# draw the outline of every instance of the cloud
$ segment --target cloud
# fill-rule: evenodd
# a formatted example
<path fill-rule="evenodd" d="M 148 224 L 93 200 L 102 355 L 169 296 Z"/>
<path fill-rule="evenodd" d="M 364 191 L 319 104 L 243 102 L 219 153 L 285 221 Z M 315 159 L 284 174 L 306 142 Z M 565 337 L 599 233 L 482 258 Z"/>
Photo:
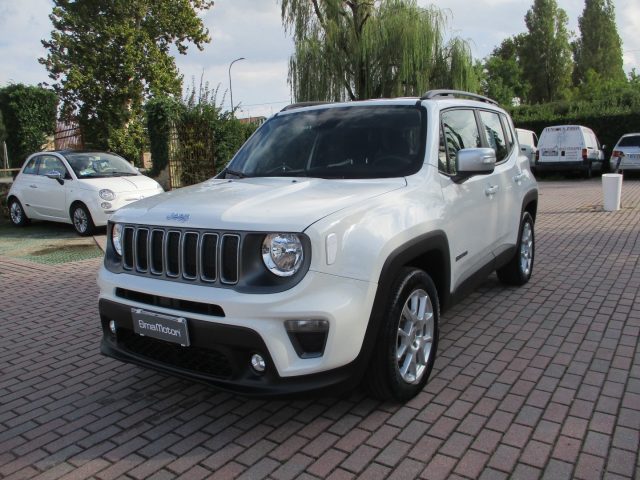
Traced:
<path fill-rule="evenodd" d="M 214 87 L 220 83 L 219 100 L 228 89 L 228 67 L 235 58 L 246 57 L 243 61 L 233 64 L 232 73 L 234 103 L 243 105 L 253 114 L 277 111 L 290 100 L 290 91 L 287 81 L 288 60 L 293 50 L 292 38 L 284 31 L 280 15 L 280 2 L 276 0 L 216 0 L 214 7 L 201 15 L 212 36 L 212 42 L 201 51 L 191 45 L 186 56 L 175 53 L 176 62 L 185 79 L 185 84 L 190 85 L 192 76 L 199 82 L 201 76 Z M 2 61 L 0 72 L 0 86 L 13 82 L 36 84 L 48 80 L 47 71 L 36 59 L 47 55 L 39 40 L 49 37 L 52 27 L 48 17 L 53 5 L 50 0 L 26 0 L 14 1 L 0 0 L 0 57 Z M 478 0 L 471 5 L 467 0 L 441 0 L 436 6 L 447 10 L 449 18 L 448 27 L 450 34 L 469 40 L 475 58 L 485 58 L 504 38 L 526 31 L 524 17 L 533 0 Z M 623 41 L 624 65 L 626 72 L 640 64 L 640 3 L 636 0 L 616 0 L 616 14 L 619 32 Z M 577 32 L 578 19 L 584 7 L 584 0 L 561 0 L 558 5 L 567 11 L 570 30 Z M 419 4 L 425 6 L 432 4 L 426 0 L 419 0 Z M 228 94 L 224 102 L 229 105 Z"/>

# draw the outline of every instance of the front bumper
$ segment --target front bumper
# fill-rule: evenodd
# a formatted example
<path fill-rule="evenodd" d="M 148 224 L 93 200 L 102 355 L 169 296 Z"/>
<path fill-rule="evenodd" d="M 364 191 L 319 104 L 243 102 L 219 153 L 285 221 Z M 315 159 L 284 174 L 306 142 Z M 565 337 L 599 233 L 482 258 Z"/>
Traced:
<path fill-rule="evenodd" d="M 321 389 L 331 385 L 354 385 L 348 381 L 356 375 L 356 360 L 363 344 L 377 285 L 310 271 L 298 285 L 287 291 L 273 294 L 242 294 L 229 289 L 179 283 L 124 274 L 115 274 L 102 267 L 97 278 L 101 291 L 99 307 L 103 331 L 102 352 L 115 358 L 211 384 L 226 390 L 264 395 L 293 393 Z M 131 307 L 187 318 L 191 347 L 183 347 L 134 334 L 132 330 Z M 323 356 L 315 358 L 302 358 L 297 354 L 284 326 L 285 320 L 322 319 L 329 321 L 329 330 Z M 266 359 L 267 369 L 261 376 L 250 368 L 250 357 L 257 352 Z M 208 312 L 186 308 L 195 302 L 213 307 Z M 173 299 L 178 301 L 151 304 L 144 301 L 146 297 Z M 114 336 L 109 328 L 110 319 L 116 322 L 118 332 Z M 139 296 L 122 296 L 123 287 L 129 292 L 138 292 Z"/>
<path fill-rule="evenodd" d="M 265 344 L 257 333 L 249 329 L 221 324 L 188 319 L 191 342 L 191 346 L 183 347 L 147 337 L 136 335 L 132 330 L 131 307 L 102 299 L 99 303 L 99 307 L 103 336 L 100 351 L 105 355 L 122 361 L 211 385 L 222 390 L 249 395 L 271 396 L 303 393 L 325 389 L 329 387 L 346 390 L 354 386 L 351 380 L 356 374 L 356 363 L 316 374 L 291 377 L 279 377 Z M 250 368 L 250 358 L 256 352 L 264 356 L 267 366 L 264 374 L 259 374 Z M 112 319 L 117 319 L 118 329 L 116 334 L 111 333 L 108 322 Z"/>

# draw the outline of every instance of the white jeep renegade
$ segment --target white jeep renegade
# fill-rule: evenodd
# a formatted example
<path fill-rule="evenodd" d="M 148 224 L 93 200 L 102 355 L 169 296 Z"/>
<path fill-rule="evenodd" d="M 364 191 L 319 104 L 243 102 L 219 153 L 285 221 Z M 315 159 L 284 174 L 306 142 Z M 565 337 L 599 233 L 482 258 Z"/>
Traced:
<path fill-rule="evenodd" d="M 326 387 L 354 387 L 364 378 L 375 396 L 403 401 L 422 391 L 436 356 L 440 312 L 494 270 L 506 284 L 521 285 L 529 281 L 533 266 L 537 187 L 526 157 L 521 156 L 509 114 L 487 98 L 463 92 L 436 90 L 419 97 L 332 104 L 299 104 L 285 108 L 256 131 L 219 176 L 200 184 L 145 199 L 116 212 L 109 224 L 107 253 L 98 277 L 100 289 L 99 307 L 103 331 L 102 352 L 118 359 L 208 383 L 229 391 L 265 395 L 312 391 Z"/>

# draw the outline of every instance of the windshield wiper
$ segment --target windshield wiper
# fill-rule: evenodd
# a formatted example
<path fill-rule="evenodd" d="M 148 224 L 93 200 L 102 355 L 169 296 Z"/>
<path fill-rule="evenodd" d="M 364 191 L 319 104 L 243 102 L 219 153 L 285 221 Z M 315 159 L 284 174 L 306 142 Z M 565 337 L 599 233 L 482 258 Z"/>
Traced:
<path fill-rule="evenodd" d="M 241 179 L 250 177 L 250 175 L 246 175 L 246 174 L 241 172 L 228 169 L 225 169 L 223 173 L 224 173 L 224 178 L 227 179 L 230 175 L 233 178 Z"/>

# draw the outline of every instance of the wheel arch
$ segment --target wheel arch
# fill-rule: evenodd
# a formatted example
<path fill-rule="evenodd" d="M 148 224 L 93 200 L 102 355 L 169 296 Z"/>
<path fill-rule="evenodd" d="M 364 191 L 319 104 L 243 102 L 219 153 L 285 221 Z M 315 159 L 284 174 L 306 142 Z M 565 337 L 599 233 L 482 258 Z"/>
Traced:
<path fill-rule="evenodd" d="M 73 221 L 73 211 L 76 206 L 81 206 L 85 208 L 90 215 L 92 213 L 91 212 L 87 205 L 81 200 L 77 199 L 73 201 L 72 201 L 70 205 L 69 204 L 69 209 L 68 211 L 70 219 Z"/>
<path fill-rule="evenodd" d="M 11 201 L 15 199 L 21 203 L 19 198 L 14 194 L 9 194 L 6 199 L 6 203 L 7 207 L 10 205 Z"/>
<path fill-rule="evenodd" d="M 413 267 L 422 269 L 431 277 L 436 287 L 441 312 L 450 304 L 450 258 L 448 240 L 444 231 L 438 230 L 416 237 L 395 249 L 387 258 L 381 270 L 378 285 L 362 347 L 356 361 L 358 365 L 357 370 L 363 376 L 372 353 L 386 312 L 385 306 L 390 296 L 394 281 L 404 267 Z"/>
<path fill-rule="evenodd" d="M 522 204 L 521 214 L 525 212 L 525 211 L 529 213 L 533 219 L 535 224 L 536 219 L 538 202 L 538 190 L 531 190 L 525 194 Z"/>

